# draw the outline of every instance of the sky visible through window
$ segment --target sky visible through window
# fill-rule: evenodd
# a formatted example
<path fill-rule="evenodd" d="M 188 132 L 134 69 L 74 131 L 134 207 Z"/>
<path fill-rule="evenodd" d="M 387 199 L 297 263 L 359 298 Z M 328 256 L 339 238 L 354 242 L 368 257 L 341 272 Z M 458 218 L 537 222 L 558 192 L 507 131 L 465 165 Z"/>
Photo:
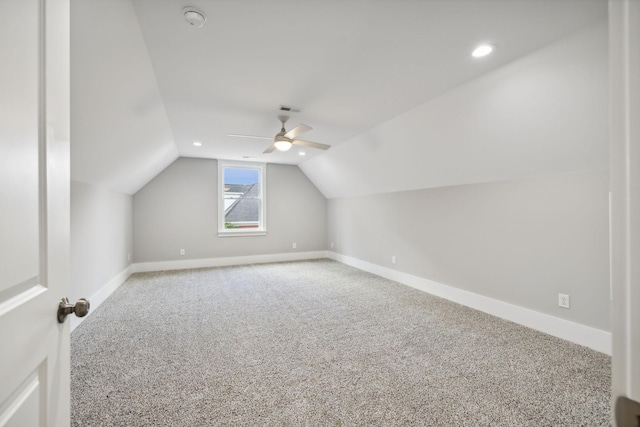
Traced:
<path fill-rule="evenodd" d="M 225 184 L 240 184 L 247 185 L 254 184 L 258 183 L 259 179 L 259 171 L 255 169 L 229 168 L 224 168 L 224 180 Z"/>

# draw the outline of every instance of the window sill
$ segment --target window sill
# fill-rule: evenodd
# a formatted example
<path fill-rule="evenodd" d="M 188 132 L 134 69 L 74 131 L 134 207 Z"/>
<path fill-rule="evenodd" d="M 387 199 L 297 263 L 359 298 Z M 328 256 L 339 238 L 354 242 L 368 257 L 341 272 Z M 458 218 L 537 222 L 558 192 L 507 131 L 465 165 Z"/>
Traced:
<path fill-rule="evenodd" d="M 234 237 L 257 236 L 266 236 L 267 234 L 266 230 L 256 231 L 255 230 L 251 231 L 242 231 L 238 230 L 232 231 L 224 230 L 226 231 L 219 231 L 218 233 L 218 237 Z"/>

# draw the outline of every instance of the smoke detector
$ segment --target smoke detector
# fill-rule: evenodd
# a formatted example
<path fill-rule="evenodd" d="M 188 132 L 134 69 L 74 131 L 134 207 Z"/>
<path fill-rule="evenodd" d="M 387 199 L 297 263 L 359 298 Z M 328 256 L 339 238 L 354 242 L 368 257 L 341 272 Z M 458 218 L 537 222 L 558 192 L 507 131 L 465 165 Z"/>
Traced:
<path fill-rule="evenodd" d="M 206 17 L 203 12 L 194 7 L 188 6 L 183 9 L 183 13 L 186 21 L 189 25 L 195 28 L 201 28 L 206 21 Z"/>

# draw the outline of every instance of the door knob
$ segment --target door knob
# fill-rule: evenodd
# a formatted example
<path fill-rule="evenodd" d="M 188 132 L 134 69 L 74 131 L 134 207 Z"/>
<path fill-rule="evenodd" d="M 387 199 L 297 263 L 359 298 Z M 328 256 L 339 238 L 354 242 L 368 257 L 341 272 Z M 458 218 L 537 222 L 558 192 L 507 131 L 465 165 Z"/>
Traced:
<path fill-rule="evenodd" d="M 66 298 L 62 298 L 59 304 L 57 312 L 57 318 L 59 323 L 63 323 L 67 315 L 74 313 L 78 317 L 82 317 L 86 316 L 90 308 L 90 303 L 88 299 L 82 298 L 77 301 L 76 304 L 70 304 L 68 298 L 64 297 Z"/>

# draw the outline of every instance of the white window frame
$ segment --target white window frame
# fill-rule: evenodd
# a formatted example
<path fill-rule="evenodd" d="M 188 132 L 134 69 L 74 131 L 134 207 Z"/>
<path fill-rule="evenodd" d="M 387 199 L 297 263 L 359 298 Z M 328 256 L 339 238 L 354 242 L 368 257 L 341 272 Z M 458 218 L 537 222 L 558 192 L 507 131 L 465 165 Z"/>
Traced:
<path fill-rule="evenodd" d="M 266 221 L 266 163 L 240 162 L 236 161 L 218 160 L 218 237 L 243 236 L 263 236 L 267 234 Z M 225 222 L 224 193 L 224 168 L 247 169 L 258 170 L 259 174 L 261 202 L 261 210 L 260 214 L 259 225 L 257 229 L 225 229 Z"/>

